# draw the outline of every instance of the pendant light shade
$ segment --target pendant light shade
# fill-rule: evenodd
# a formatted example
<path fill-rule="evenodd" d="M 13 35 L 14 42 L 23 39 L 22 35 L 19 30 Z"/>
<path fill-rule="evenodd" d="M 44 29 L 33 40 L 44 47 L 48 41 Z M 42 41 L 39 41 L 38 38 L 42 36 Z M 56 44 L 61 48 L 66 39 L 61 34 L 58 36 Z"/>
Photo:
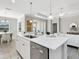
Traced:
<path fill-rule="evenodd" d="M 30 2 L 30 20 L 29 18 L 31 24 L 32 22 L 32 2 Z"/>
<path fill-rule="evenodd" d="M 48 19 L 53 19 L 52 10 L 52 0 L 50 0 L 50 16 L 49 14 Z"/>
<path fill-rule="evenodd" d="M 12 3 L 15 3 L 17 1 L 13 0 L 12 1 Z"/>
<path fill-rule="evenodd" d="M 60 14 L 59 15 L 60 17 L 64 16 L 65 13 L 63 13 L 63 8 L 60 9 Z"/>
<path fill-rule="evenodd" d="M 51 13 L 48 17 L 48 19 L 53 19 L 53 17 Z"/>

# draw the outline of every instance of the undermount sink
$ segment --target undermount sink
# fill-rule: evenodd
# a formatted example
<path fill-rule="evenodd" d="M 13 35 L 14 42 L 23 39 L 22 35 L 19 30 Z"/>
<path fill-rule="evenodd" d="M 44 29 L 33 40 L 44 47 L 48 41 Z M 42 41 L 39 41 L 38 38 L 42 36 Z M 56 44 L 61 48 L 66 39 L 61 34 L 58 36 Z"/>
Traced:
<path fill-rule="evenodd" d="M 55 35 L 47 35 L 47 37 L 54 38 L 58 37 Z"/>
<path fill-rule="evenodd" d="M 25 35 L 25 37 L 32 38 L 36 38 L 36 36 L 30 35 Z"/>

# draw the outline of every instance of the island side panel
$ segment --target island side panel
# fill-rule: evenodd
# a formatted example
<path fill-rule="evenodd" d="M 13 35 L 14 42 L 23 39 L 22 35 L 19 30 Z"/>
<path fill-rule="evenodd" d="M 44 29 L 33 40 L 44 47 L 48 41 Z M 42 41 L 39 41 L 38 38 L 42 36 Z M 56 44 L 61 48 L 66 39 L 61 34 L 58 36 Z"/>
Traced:
<path fill-rule="evenodd" d="M 63 45 L 62 46 L 62 59 L 67 59 L 67 42 Z"/>
<path fill-rule="evenodd" d="M 62 46 L 60 47 L 55 50 L 49 49 L 49 59 L 62 59 Z"/>

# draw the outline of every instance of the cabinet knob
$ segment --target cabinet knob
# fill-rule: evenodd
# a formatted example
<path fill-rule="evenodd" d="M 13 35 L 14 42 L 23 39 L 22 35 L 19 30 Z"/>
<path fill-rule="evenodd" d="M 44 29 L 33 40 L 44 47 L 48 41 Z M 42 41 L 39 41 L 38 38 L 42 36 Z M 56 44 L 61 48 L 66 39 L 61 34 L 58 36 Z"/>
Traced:
<path fill-rule="evenodd" d="M 40 50 L 40 53 L 43 54 L 43 50 Z"/>

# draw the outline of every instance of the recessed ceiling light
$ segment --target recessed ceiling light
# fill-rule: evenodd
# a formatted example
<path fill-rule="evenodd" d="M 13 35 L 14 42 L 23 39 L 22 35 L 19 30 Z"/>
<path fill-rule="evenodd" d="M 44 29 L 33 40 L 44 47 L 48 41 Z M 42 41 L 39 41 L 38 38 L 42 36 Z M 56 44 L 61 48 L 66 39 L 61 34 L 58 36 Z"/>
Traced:
<path fill-rule="evenodd" d="M 12 3 L 15 3 L 17 1 L 13 0 L 12 1 Z"/>

